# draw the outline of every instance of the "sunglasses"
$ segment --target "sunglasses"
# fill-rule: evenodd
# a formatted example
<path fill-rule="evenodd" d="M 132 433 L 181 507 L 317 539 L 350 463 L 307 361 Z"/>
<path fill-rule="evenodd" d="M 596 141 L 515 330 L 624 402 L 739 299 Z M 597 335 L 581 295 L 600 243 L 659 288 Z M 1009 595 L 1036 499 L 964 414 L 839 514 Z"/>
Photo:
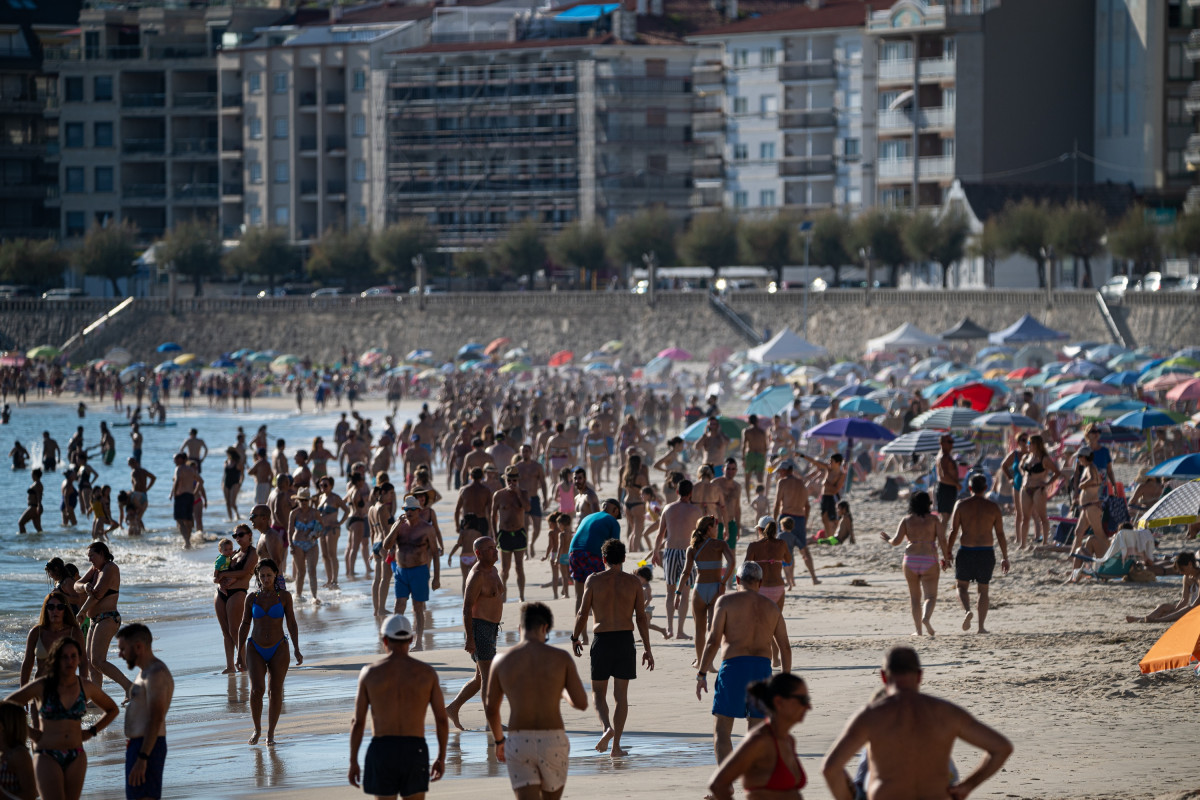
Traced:
<path fill-rule="evenodd" d="M 49 611 L 64 611 L 69 607 L 65 604 L 59 603 L 46 603 L 45 608 Z"/>
<path fill-rule="evenodd" d="M 795 694 L 787 696 L 798 701 L 806 708 L 811 708 L 811 697 L 807 694 Z"/>
<path fill-rule="evenodd" d="M 248 533 L 243 532 L 241 533 L 234 533 L 232 537 L 236 539 L 245 538 L 251 535 Z"/>

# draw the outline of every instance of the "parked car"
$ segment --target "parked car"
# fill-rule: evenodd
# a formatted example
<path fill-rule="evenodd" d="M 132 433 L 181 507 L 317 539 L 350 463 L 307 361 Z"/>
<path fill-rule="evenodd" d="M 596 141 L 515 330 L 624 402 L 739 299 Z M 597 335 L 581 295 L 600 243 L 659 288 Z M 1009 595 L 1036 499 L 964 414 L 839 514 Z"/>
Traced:
<path fill-rule="evenodd" d="M 1175 287 L 1174 291 L 1196 291 L 1200 290 L 1200 275 L 1188 275 L 1182 277 L 1178 286 Z"/>
<path fill-rule="evenodd" d="M 82 288 L 57 288 L 46 291 L 42 295 L 42 300 L 65 300 L 81 298 L 86 296 Z"/>
<path fill-rule="evenodd" d="M 8 299 L 34 297 L 35 293 L 31 287 L 23 285 L 0 285 L 0 299 Z"/>
<path fill-rule="evenodd" d="M 381 285 L 372 287 L 360 293 L 360 298 L 379 297 L 403 294 L 403 290 L 399 286 L 393 285 Z"/>
<path fill-rule="evenodd" d="M 342 294 L 342 289 L 335 287 L 328 287 L 319 289 L 311 293 L 310 297 L 316 300 L 340 297 Z"/>
<path fill-rule="evenodd" d="M 1181 280 L 1178 276 L 1164 276 L 1160 272 L 1154 271 L 1146 274 L 1141 281 L 1137 283 L 1134 290 L 1143 291 L 1170 291 L 1175 289 L 1180 284 Z"/>
<path fill-rule="evenodd" d="M 1123 297 L 1130 287 L 1130 281 L 1128 276 L 1118 275 L 1110 278 L 1106 283 L 1101 286 L 1099 291 L 1106 296 L 1117 298 Z"/>
<path fill-rule="evenodd" d="M 426 285 L 424 289 L 424 294 L 428 296 L 434 294 L 445 294 L 445 290 L 439 287 L 430 285 Z M 413 286 L 408 290 L 408 294 L 415 295 L 419 293 L 417 286 Z"/>

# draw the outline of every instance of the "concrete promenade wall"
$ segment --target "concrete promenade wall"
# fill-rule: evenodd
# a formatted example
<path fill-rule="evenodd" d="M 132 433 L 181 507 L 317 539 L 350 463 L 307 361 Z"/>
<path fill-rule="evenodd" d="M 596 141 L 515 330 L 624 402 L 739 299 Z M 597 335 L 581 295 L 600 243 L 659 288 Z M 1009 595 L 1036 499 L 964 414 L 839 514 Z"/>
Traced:
<path fill-rule="evenodd" d="M 727 320 L 713 310 L 703 292 L 660 294 L 653 310 L 645 296 L 625 293 L 539 293 L 430 295 L 422 311 L 413 297 L 318 301 L 303 298 L 282 298 L 262 301 L 251 298 L 181 298 L 172 312 L 164 299 L 140 299 L 89 337 L 72 354 L 72 361 L 99 357 L 113 345 L 125 346 L 139 359 L 154 363 L 158 343 L 172 341 L 206 358 L 243 347 L 294 352 L 324 361 L 338 359 L 344 345 L 353 355 L 375 345 L 397 354 L 425 347 L 448 359 L 467 341 L 486 343 L 499 335 L 542 355 L 569 348 L 581 356 L 613 338 L 626 342 L 630 354 L 646 358 L 667 346 L 680 346 L 703 358 L 716 346 L 742 350 L 747 344 Z M 875 291 L 868 305 L 862 289 L 809 293 L 807 337 L 839 356 L 861 355 L 867 341 L 908 321 L 934 334 L 968 316 L 992 331 L 1008 325 L 1027 311 L 1049 326 L 1068 332 L 1073 340 L 1110 341 L 1093 293 L 1056 291 L 1048 308 L 1046 293 L 1034 291 Z M 115 301 L 90 299 L 74 301 L 0 301 L 0 349 L 24 349 L 44 343 L 59 345 L 108 310 Z M 1131 294 L 1124 300 L 1127 322 L 1138 343 L 1173 348 L 1200 344 L 1200 297 L 1193 293 Z M 739 292 L 728 295 L 726 303 L 761 333 L 764 328 L 804 330 L 804 293 Z"/>

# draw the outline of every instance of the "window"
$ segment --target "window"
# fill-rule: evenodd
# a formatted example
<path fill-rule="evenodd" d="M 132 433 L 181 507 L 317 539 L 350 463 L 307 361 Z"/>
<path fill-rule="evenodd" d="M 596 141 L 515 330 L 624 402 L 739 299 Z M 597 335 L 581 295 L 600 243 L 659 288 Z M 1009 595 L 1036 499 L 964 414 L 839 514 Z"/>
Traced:
<path fill-rule="evenodd" d="M 860 146 L 860 139 L 856 138 L 845 138 L 843 141 L 843 155 L 847 157 L 858 157 L 861 155 Z"/>
<path fill-rule="evenodd" d="M 733 54 L 733 62 L 735 67 L 740 66 L 747 66 L 749 63 L 749 51 L 745 49 L 736 49 Z"/>
<path fill-rule="evenodd" d="M 880 199 L 882 207 L 891 208 L 901 208 L 909 205 L 908 197 L 910 193 L 905 189 L 886 189 L 880 191 Z"/>
<path fill-rule="evenodd" d="M 249 177 L 249 182 L 252 184 L 261 184 L 263 181 L 262 162 L 250 162 L 248 167 Z"/>
<path fill-rule="evenodd" d="M 277 72 L 272 74 L 273 88 L 273 92 L 276 94 L 282 94 L 287 92 L 288 88 L 288 74 L 285 72 Z"/>
<path fill-rule="evenodd" d="M 775 157 L 775 142 L 761 142 L 759 150 L 759 156 L 760 160 L 773 160 Z"/>
<path fill-rule="evenodd" d="M 365 69 L 357 69 L 353 71 L 352 80 L 352 91 L 365 91 L 367 86 L 367 74 Z"/>
<path fill-rule="evenodd" d="M 912 58 L 912 42 L 908 41 L 897 41 L 895 42 L 886 42 L 883 46 L 883 52 L 880 60 L 891 61 Z"/>
<path fill-rule="evenodd" d="M 1190 124 L 1191 120 L 1190 115 L 1185 114 L 1183 102 L 1182 98 L 1174 97 L 1167 99 L 1167 118 L 1168 124 Z"/>
<path fill-rule="evenodd" d="M 744 97 L 733 97 L 733 107 L 732 114 L 745 114 L 748 110 L 748 98 Z"/>
<path fill-rule="evenodd" d="M 289 182 L 289 164 L 285 161 L 275 161 L 273 172 L 274 178 L 274 182 L 280 184 Z"/>
<path fill-rule="evenodd" d="M 647 154 L 645 160 L 645 166 L 646 172 L 652 175 L 663 175 L 667 173 L 668 169 L 668 156 L 664 154 Z"/>
<path fill-rule="evenodd" d="M 276 139 L 286 139 L 288 135 L 288 121 L 286 117 L 275 117 L 273 121 L 273 137 Z"/>
<path fill-rule="evenodd" d="M 113 124 L 110 122 L 94 122 L 93 142 L 96 148 L 104 148 L 113 147 Z"/>
<path fill-rule="evenodd" d="M 748 195 L 746 191 L 735 191 L 733 194 L 733 204 L 735 208 L 746 208 L 748 204 Z"/>
<path fill-rule="evenodd" d="M 274 210 L 274 222 L 276 225 L 285 226 L 289 224 L 289 206 L 277 206 Z"/>
<path fill-rule="evenodd" d="M 85 214 L 81 211 L 68 211 L 66 214 L 66 236 L 83 236 L 86 232 Z"/>
<path fill-rule="evenodd" d="M 850 205 L 862 205 L 862 191 L 861 187 L 849 187 L 846 191 L 846 203 Z"/>
<path fill-rule="evenodd" d="M 262 224 L 262 208 L 259 206 L 251 206 L 249 209 L 249 220 L 251 225 L 258 226 Z"/>
<path fill-rule="evenodd" d="M 114 171 L 112 166 L 98 166 L 94 168 L 94 192 L 112 192 L 114 189 Z"/>
<path fill-rule="evenodd" d="M 860 42 L 853 41 L 845 43 L 844 50 L 844 60 L 848 62 L 857 62 L 861 61 L 862 55 L 862 47 Z"/>
<path fill-rule="evenodd" d="M 366 118 L 364 114 L 355 114 L 352 118 L 352 135 L 359 137 L 363 137 L 367 135 Z"/>
<path fill-rule="evenodd" d="M 1176 150 L 1170 150 L 1167 154 L 1167 170 L 1169 175 L 1176 176 L 1186 174 L 1186 169 L 1184 165 L 1184 161 L 1182 155 L 1182 151 Z"/>
<path fill-rule="evenodd" d="M 862 94 L 861 90 L 849 90 L 846 95 L 846 104 L 847 108 L 855 110 L 860 110 L 862 106 Z"/>
<path fill-rule="evenodd" d="M 248 122 L 249 132 L 250 139 L 263 139 L 262 120 L 257 117 L 251 117 Z"/>
<path fill-rule="evenodd" d="M 883 111 L 889 110 L 892 104 L 900 97 L 900 91 L 881 91 L 878 95 L 878 110 Z"/>
<path fill-rule="evenodd" d="M 64 94 L 66 102 L 84 102 L 84 87 L 83 78 L 79 76 L 64 78 Z"/>
<path fill-rule="evenodd" d="M 943 156 L 953 157 L 955 154 L 956 140 L 953 138 L 947 138 L 942 140 L 942 152 Z"/>
<path fill-rule="evenodd" d="M 667 63 L 666 59 L 647 59 L 644 64 L 646 77 L 655 78 L 665 78 L 667 75 Z"/>
<path fill-rule="evenodd" d="M 733 146 L 733 160 L 738 161 L 743 161 L 748 159 L 748 145 L 744 143 L 735 143 Z"/>
<path fill-rule="evenodd" d="M 258 72 L 250 72 L 247 76 L 247 80 L 248 90 L 250 94 L 260 94 L 262 90 L 262 73 Z"/>
<path fill-rule="evenodd" d="M 760 63 L 765 66 L 775 64 L 775 59 L 776 51 L 774 47 L 764 47 L 760 49 Z"/>
<path fill-rule="evenodd" d="M 68 148 L 80 148 L 84 147 L 84 128 L 83 123 L 78 122 L 65 123 L 64 130 L 64 146 Z"/>
<path fill-rule="evenodd" d="M 358 224 L 363 225 L 367 224 L 368 215 L 367 206 L 359 204 L 355 208 L 355 219 Z"/>
<path fill-rule="evenodd" d="M 94 76 L 93 98 L 95 102 L 113 101 L 113 81 L 112 76 Z"/>
<path fill-rule="evenodd" d="M 774 95 L 764 95 L 760 97 L 760 110 L 763 115 L 774 114 L 777 110 L 777 97 Z"/>
<path fill-rule="evenodd" d="M 891 160 L 908 157 L 910 153 L 911 142 L 906 139 L 902 140 L 888 140 L 880 142 L 880 159 L 885 160 Z"/>
<path fill-rule="evenodd" d="M 772 207 L 776 205 L 776 194 L 775 190 L 771 189 L 769 190 L 761 190 L 760 192 L 759 205 L 765 207 Z"/>
<path fill-rule="evenodd" d="M 66 192 L 71 193 L 81 193 L 85 191 L 85 172 L 83 167 L 68 167 L 65 172 L 66 182 Z"/>
<path fill-rule="evenodd" d="M 365 160 L 360 159 L 354 161 L 353 168 L 353 177 L 356 182 L 365 182 L 367 179 L 367 165 Z"/>
<path fill-rule="evenodd" d="M 667 114 L 665 108 L 648 108 L 646 111 L 646 123 L 647 127 L 665 127 L 667 123 Z"/>

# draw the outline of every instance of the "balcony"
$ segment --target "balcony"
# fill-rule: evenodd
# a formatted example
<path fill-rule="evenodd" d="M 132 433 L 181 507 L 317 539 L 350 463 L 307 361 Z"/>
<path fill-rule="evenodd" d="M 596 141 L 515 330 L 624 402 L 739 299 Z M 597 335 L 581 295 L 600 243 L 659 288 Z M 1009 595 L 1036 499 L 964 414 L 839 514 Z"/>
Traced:
<path fill-rule="evenodd" d="M 172 154 L 178 156 L 209 156 L 217 154 L 217 138 L 185 138 L 174 140 L 172 146 Z"/>
<path fill-rule="evenodd" d="M 344 154 L 346 145 L 345 138 L 338 136 L 330 136 L 326 138 L 326 152 L 329 153 L 339 152 Z"/>
<path fill-rule="evenodd" d="M 221 155 L 231 157 L 239 157 L 243 149 L 243 140 L 240 138 L 224 138 L 221 142 Z"/>
<path fill-rule="evenodd" d="M 692 143 L 692 130 L 690 126 L 656 126 L 652 127 L 611 125 L 606 127 L 599 127 L 597 133 L 597 141 L 601 143 L 615 144 L 626 143 L 643 143 L 687 145 Z"/>
<path fill-rule="evenodd" d="M 913 81 L 913 59 L 892 59 L 878 61 L 878 82 Z M 920 80 L 931 80 L 945 78 L 953 78 L 956 74 L 956 59 L 952 57 L 943 58 L 920 59 Z"/>
<path fill-rule="evenodd" d="M 914 122 L 912 113 L 910 109 L 889 111 L 880 111 L 877 118 L 877 130 L 882 131 L 900 131 L 911 132 Z M 932 107 L 919 109 L 920 129 L 953 127 L 955 123 L 955 108 Z"/>
<path fill-rule="evenodd" d="M 1185 107 L 1188 113 L 1195 114 L 1200 113 L 1200 81 L 1192 83 L 1189 87 L 1185 102 Z"/>
<path fill-rule="evenodd" d="M 133 109 L 152 109 L 165 108 L 166 102 L 166 97 L 165 93 L 124 93 L 121 95 L 122 101 L 122 108 Z"/>
<path fill-rule="evenodd" d="M 813 156 L 789 156 L 779 159 L 779 176 L 784 177 L 790 177 L 832 174 L 836 170 L 833 155 L 815 155 Z"/>
<path fill-rule="evenodd" d="M 307 196 L 316 195 L 318 183 L 316 180 L 302 180 L 300 183 L 300 194 L 303 196 Z"/>
<path fill-rule="evenodd" d="M 817 61 L 797 62 L 785 62 L 779 66 L 779 79 L 783 82 L 788 82 L 822 80 L 833 80 L 836 76 L 836 64 L 831 60 L 821 60 Z"/>
<path fill-rule="evenodd" d="M 692 173 L 694 178 L 698 181 L 703 180 L 722 179 L 724 176 L 723 159 L 719 158 L 701 158 L 693 161 L 693 168 Z"/>
<path fill-rule="evenodd" d="M 124 200 L 162 200 L 166 198 L 166 183 L 152 183 L 150 184 L 128 184 L 123 186 L 121 194 Z"/>
<path fill-rule="evenodd" d="M 1191 30 L 1188 39 L 1186 46 L 1186 54 L 1189 60 L 1195 61 L 1200 60 L 1200 30 Z"/>
<path fill-rule="evenodd" d="M 719 133 L 724 131 L 725 125 L 724 115 L 719 112 L 706 112 L 693 115 L 693 129 L 695 134 Z"/>
<path fill-rule="evenodd" d="M 147 58 L 168 60 L 175 59 L 195 59 L 211 57 L 213 55 L 205 43 L 165 43 L 147 46 Z"/>
<path fill-rule="evenodd" d="M 221 192 L 223 196 L 230 197 L 241 197 L 244 192 L 244 185 L 240 182 L 227 182 L 222 184 Z"/>
<path fill-rule="evenodd" d="M 226 93 L 221 96 L 221 107 L 223 110 L 228 109 L 240 109 L 243 105 L 243 96 L 241 92 L 235 93 Z"/>
<path fill-rule="evenodd" d="M 943 156 L 922 156 L 919 163 L 919 179 L 924 180 L 948 180 L 954 177 L 954 156 Z M 877 175 L 880 180 L 896 179 L 905 180 L 911 180 L 913 175 L 913 159 L 908 156 L 907 157 L 881 159 L 877 162 Z"/>
<path fill-rule="evenodd" d="M 325 101 L 327 106 L 339 106 L 345 104 L 345 92 L 338 90 L 331 90 L 325 92 Z"/>
<path fill-rule="evenodd" d="M 192 92 L 188 93 L 176 93 L 173 97 L 173 107 L 179 109 L 188 109 L 213 110 L 217 108 L 218 94 L 215 92 Z"/>
<path fill-rule="evenodd" d="M 331 180 L 327 181 L 326 188 L 327 194 L 333 196 L 344 196 L 346 192 L 346 183 L 342 181 Z"/>
<path fill-rule="evenodd" d="M 314 135 L 299 136 L 299 151 L 302 153 L 310 152 L 315 153 L 318 149 L 318 138 Z"/>
<path fill-rule="evenodd" d="M 831 109 L 811 110 L 790 109 L 779 112 L 780 129 L 787 130 L 834 127 L 836 123 L 836 113 Z"/>
<path fill-rule="evenodd" d="M 1200 167 L 1200 134 L 1193 134 L 1188 138 L 1184 154 L 1185 161 L 1189 166 Z"/>
<path fill-rule="evenodd" d="M 164 155 L 166 151 L 166 143 L 164 139 L 124 139 L 122 143 L 122 153 L 129 155 Z"/>
<path fill-rule="evenodd" d="M 28 114 L 39 113 L 49 107 L 49 101 L 51 97 L 57 102 L 57 96 L 44 97 L 34 94 L 16 94 L 14 95 L 0 95 L 0 112 L 7 114 Z"/>
<path fill-rule="evenodd" d="M 173 185 L 172 197 L 178 201 L 205 202 L 214 202 L 218 199 L 220 186 L 216 184 L 185 183 Z"/>
<path fill-rule="evenodd" d="M 301 108 L 314 108 L 317 104 L 317 93 L 314 91 L 306 91 L 304 92 L 300 92 L 298 98 L 298 106 Z"/>
<path fill-rule="evenodd" d="M 698 66 L 693 69 L 693 83 L 696 88 L 707 86 L 722 86 L 724 83 L 724 69 L 722 65 L 718 64 L 707 64 Z"/>

